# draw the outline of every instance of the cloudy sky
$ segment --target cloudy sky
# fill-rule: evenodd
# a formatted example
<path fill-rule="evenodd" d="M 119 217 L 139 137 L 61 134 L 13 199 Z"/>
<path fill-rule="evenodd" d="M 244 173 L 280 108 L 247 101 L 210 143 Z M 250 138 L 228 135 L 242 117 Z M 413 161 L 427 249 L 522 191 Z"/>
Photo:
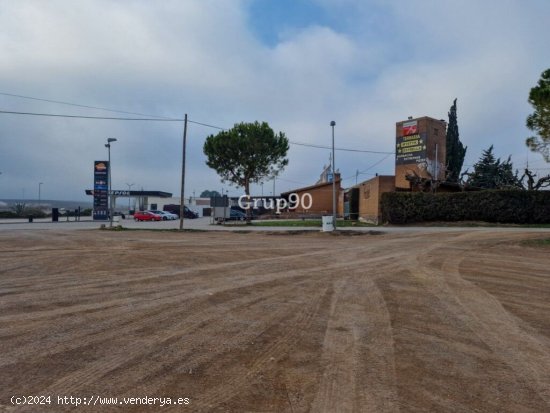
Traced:
<path fill-rule="evenodd" d="M 536 84 L 542 71 L 550 67 L 550 2 L 546 0 L 459 0 L 392 0 L 180 0 L 176 1 L 54 0 L 0 0 L 0 110 L 93 116 L 130 116 L 126 114 L 15 97 L 10 94 L 158 116 L 182 118 L 186 112 L 192 121 L 227 128 L 240 121 L 266 121 L 277 131 L 284 131 L 292 142 L 331 145 L 330 120 L 336 121 L 336 146 L 392 153 L 395 139 L 395 122 L 411 116 L 430 116 L 445 120 L 453 98 L 457 98 L 461 139 L 468 149 L 465 165 L 473 165 L 483 150 L 493 144 L 498 157 L 512 156 L 515 167 L 522 169 L 527 161 L 541 173 L 550 173 L 550 167 L 536 154 L 528 153 L 523 141 L 529 134 L 524 121 L 531 109 L 527 102 L 529 89 Z M 183 123 L 74 119 L 0 114 L 0 198 L 38 198 L 38 182 L 43 182 L 42 199 L 85 200 L 84 189 L 92 186 L 93 161 L 106 159 L 106 138 L 118 138 L 112 146 L 113 188 L 157 190 L 179 193 Z M 228 189 L 236 195 L 242 192 L 223 183 L 205 164 L 202 146 L 206 137 L 217 130 L 191 122 L 188 133 L 186 196 L 208 189 Z M 292 144 L 289 153 L 290 164 L 275 184 L 277 192 L 315 183 L 331 151 Z M 348 186 L 354 184 L 357 170 L 362 181 L 375 173 L 394 174 L 394 155 L 338 151 L 335 160 Z M 265 183 L 264 195 L 273 191 L 273 182 Z"/>

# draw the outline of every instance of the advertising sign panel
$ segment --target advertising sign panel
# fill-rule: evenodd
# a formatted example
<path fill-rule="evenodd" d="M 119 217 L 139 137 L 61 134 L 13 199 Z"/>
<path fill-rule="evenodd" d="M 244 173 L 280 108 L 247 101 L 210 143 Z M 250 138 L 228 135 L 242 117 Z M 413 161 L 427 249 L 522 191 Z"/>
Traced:
<path fill-rule="evenodd" d="M 413 164 L 426 161 L 426 142 L 427 134 L 423 133 L 424 134 L 417 134 L 409 135 L 397 138 L 396 147 L 396 164 Z"/>
<path fill-rule="evenodd" d="M 416 120 L 414 121 L 404 122 L 402 128 L 403 136 L 408 136 L 417 134 L 418 129 L 417 128 L 417 122 Z"/>
<path fill-rule="evenodd" d="M 93 199 L 93 220 L 108 220 L 108 195 L 108 182 L 109 176 L 108 171 L 109 165 L 109 161 L 94 161 L 94 176 Z"/>

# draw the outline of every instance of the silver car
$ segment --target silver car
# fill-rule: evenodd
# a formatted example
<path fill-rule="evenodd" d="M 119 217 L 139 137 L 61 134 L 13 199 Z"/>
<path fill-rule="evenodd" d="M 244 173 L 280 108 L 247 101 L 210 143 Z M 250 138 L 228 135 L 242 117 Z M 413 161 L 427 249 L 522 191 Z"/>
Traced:
<path fill-rule="evenodd" d="M 154 210 L 150 210 L 148 211 L 157 215 L 161 216 L 161 217 L 163 221 L 170 220 L 174 220 L 178 219 L 178 215 L 166 211 Z"/>

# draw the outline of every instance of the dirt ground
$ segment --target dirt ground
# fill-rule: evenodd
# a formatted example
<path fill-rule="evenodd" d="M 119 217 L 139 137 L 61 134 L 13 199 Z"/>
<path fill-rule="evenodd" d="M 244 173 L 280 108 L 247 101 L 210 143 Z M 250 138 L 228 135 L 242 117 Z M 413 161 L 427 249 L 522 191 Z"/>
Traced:
<path fill-rule="evenodd" d="M 293 235 L 262 234 L 78 231 L 17 231 L 0 234 L 0 411 L 58 412 L 71 411 L 124 412 L 476 412 L 549 412 L 550 404 L 550 248 L 521 245 L 522 239 L 550 237 L 549 233 L 504 232 L 488 229 L 481 231 L 341 236 L 317 233 Z M 70 406 L 57 404 L 57 396 L 74 396 L 97 401 L 98 397 L 152 397 L 189 398 L 189 405 L 171 406 L 122 405 Z M 51 395 L 51 405 L 10 407 L 13 396 Z"/>

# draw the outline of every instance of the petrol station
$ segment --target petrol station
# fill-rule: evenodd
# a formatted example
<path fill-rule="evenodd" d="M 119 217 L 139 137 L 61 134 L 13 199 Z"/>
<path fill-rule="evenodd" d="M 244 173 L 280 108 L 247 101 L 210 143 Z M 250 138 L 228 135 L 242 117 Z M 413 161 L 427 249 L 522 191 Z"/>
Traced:
<path fill-rule="evenodd" d="M 149 198 L 172 198 L 172 193 L 160 191 L 146 191 L 142 190 L 138 191 L 130 190 L 107 190 L 106 194 L 110 199 L 112 203 L 112 209 L 115 210 L 117 205 L 117 199 L 122 198 L 127 199 L 134 198 L 134 209 L 144 209 L 149 203 Z M 108 207 L 106 201 L 104 205 L 96 205 L 96 195 L 93 190 L 88 189 L 84 192 L 88 195 L 94 196 L 94 220 L 108 220 Z M 101 212 L 105 212 L 100 214 L 97 212 Z"/>

